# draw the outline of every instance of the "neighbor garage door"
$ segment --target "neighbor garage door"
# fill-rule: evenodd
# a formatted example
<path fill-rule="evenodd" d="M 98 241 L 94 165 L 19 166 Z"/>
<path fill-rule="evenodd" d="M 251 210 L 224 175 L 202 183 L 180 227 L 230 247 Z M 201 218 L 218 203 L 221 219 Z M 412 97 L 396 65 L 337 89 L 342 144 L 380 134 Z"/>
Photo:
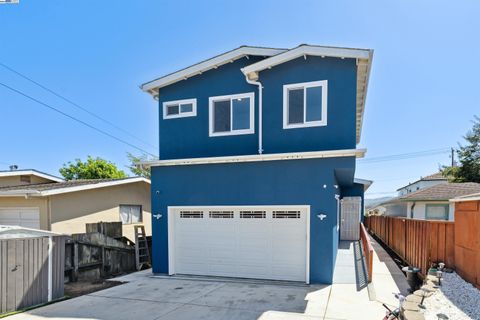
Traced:
<path fill-rule="evenodd" d="M 307 274 L 308 242 L 308 207 L 192 207 L 184 208 L 176 207 L 169 209 L 169 260 L 170 273 L 265 279 L 299 281 L 308 282 Z"/>
<path fill-rule="evenodd" d="M 40 229 L 39 207 L 11 207 L 7 208 L 3 207 L 5 208 L 0 208 L 0 225 L 12 225 L 23 226 L 21 227 Z"/>

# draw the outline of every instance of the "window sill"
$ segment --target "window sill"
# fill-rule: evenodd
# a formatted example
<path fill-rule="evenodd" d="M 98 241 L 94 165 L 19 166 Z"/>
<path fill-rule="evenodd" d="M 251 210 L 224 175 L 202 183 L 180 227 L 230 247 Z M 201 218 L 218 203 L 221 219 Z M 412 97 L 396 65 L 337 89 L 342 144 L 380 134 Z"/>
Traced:
<path fill-rule="evenodd" d="M 242 135 L 251 134 L 255 134 L 254 130 L 250 129 L 247 130 L 239 130 L 226 132 L 222 132 L 212 133 L 214 132 L 209 133 L 209 137 L 229 136 Z"/>
<path fill-rule="evenodd" d="M 327 126 L 327 122 L 325 121 L 314 121 L 300 124 L 285 124 L 284 122 L 283 129 L 290 129 L 305 128 L 314 127 Z"/>

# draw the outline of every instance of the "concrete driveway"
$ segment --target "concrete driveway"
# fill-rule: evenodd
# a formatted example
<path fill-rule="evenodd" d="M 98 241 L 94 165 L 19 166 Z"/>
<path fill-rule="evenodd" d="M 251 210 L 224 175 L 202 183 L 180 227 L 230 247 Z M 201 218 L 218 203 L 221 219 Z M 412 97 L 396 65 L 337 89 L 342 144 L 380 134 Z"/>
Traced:
<path fill-rule="evenodd" d="M 9 320 L 28 319 L 36 320 L 41 319 L 69 319 L 127 320 L 136 319 L 140 320 L 197 319 L 258 319 L 265 311 L 282 311 L 302 314 L 305 310 L 307 303 L 305 298 L 309 293 L 320 292 L 325 287 L 319 286 L 289 285 L 284 283 L 263 282 L 248 282 L 194 279 L 152 278 L 150 269 L 123 277 L 114 280 L 129 281 L 128 283 L 90 294 L 43 307 L 10 317 Z"/>
<path fill-rule="evenodd" d="M 340 249 L 337 261 L 335 280 L 332 285 L 306 285 L 275 282 L 249 281 L 230 281 L 218 279 L 192 278 L 152 277 L 150 269 L 114 279 L 120 281 L 128 281 L 128 283 L 12 316 L 7 320 L 39 320 L 43 319 L 62 320 L 84 320 L 88 319 L 103 320 L 154 320 L 228 319 L 237 320 L 297 320 L 382 319 L 385 313 L 382 302 L 393 308 L 399 303 L 393 298 L 392 292 L 405 292 L 408 287 L 405 278 L 400 270 L 379 244 L 372 240 L 375 252 L 373 262 L 373 283 L 367 286 L 362 284 L 354 265 L 357 261 L 355 247 L 350 245 Z M 352 272 L 358 276 L 351 276 Z"/>

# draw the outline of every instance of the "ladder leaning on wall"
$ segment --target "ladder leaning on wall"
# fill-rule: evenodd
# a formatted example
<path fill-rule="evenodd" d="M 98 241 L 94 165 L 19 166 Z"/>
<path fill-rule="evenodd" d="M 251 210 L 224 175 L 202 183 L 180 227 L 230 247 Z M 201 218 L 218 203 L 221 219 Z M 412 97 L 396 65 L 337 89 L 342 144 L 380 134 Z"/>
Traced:
<path fill-rule="evenodd" d="M 149 249 L 146 235 L 145 230 L 145 226 L 141 225 L 134 226 L 135 236 L 135 249 L 136 267 L 138 272 L 144 265 L 150 267 L 151 267 L 151 262 Z"/>

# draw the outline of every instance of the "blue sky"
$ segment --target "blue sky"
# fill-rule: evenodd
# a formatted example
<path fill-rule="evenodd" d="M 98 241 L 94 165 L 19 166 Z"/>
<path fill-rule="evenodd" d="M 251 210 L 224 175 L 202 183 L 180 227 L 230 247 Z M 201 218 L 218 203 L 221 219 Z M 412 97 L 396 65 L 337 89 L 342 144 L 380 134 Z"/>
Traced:
<path fill-rule="evenodd" d="M 157 107 L 153 99 L 138 88 L 141 83 L 244 44 L 277 47 L 292 47 L 302 43 L 369 48 L 375 50 L 360 147 L 368 148 L 367 158 L 446 148 L 456 145 L 470 126 L 474 114 L 480 114 L 479 64 L 480 50 L 480 2 L 473 1 L 320 1 L 36 1 L 21 0 L 19 5 L 0 5 L 0 61 L 63 95 L 139 137 L 147 143 L 140 142 L 81 111 L 0 67 L 0 82 L 9 85 L 155 154 L 158 135 L 157 120 Z M 23 168 L 34 168 L 56 174 L 63 163 L 90 155 L 106 158 L 123 167 L 127 164 L 126 151 L 139 152 L 0 87 L 0 169 L 7 169 L 12 162 Z M 376 181 L 369 191 L 369 197 L 379 197 L 420 176 L 435 172 L 440 164 L 450 163 L 448 151 L 440 154 L 395 161 L 359 162 L 357 173 L 359 177 Z"/>

